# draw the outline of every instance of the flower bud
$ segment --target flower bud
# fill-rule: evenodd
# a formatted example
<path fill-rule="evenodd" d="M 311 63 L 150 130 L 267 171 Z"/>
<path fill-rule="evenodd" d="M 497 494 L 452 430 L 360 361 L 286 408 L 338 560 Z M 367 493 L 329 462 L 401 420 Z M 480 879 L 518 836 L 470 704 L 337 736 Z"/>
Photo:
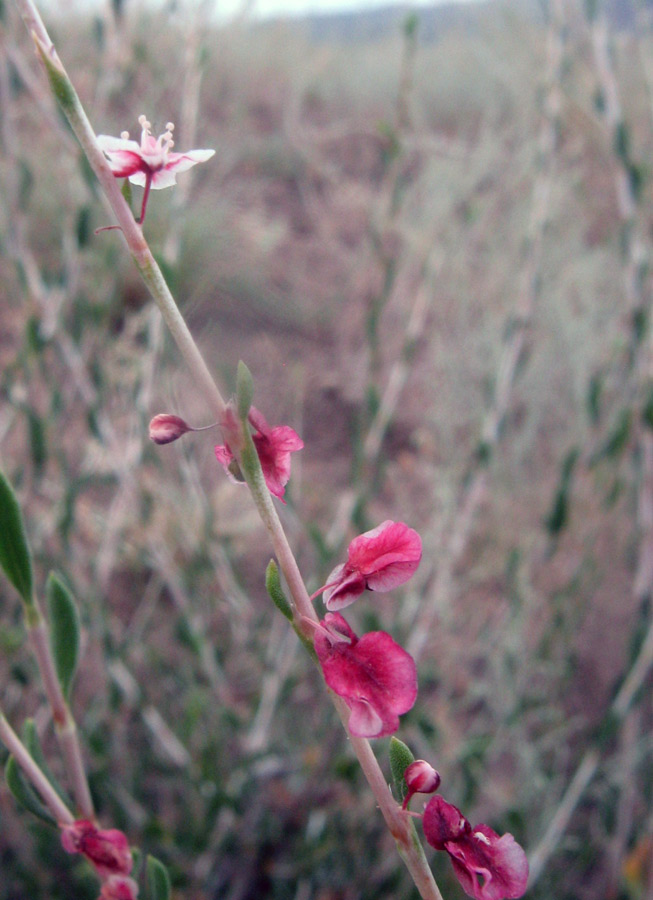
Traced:
<path fill-rule="evenodd" d="M 423 760 L 416 760 L 405 769 L 404 776 L 408 789 L 403 805 L 406 808 L 410 800 L 415 793 L 432 793 L 436 791 L 440 785 L 441 779 L 439 773 L 427 762 Z"/>
<path fill-rule="evenodd" d="M 175 441 L 189 431 L 193 430 L 184 420 L 177 416 L 169 414 L 159 414 L 152 419 L 149 425 L 149 437 L 155 443 L 161 445 Z"/>

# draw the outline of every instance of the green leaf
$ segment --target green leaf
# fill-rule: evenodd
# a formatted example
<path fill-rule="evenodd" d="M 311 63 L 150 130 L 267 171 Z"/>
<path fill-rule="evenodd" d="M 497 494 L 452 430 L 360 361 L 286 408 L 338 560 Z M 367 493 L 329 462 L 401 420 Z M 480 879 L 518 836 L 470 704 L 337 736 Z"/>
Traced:
<path fill-rule="evenodd" d="M 58 676 L 64 696 L 68 697 L 78 662 L 80 637 L 80 627 L 78 611 L 71 593 L 55 573 L 51 572 L 46 585 L 46 589 L 50 626 L 50 642 Z"/>
<path fill-rule="evenodd" d="M 9 756 L 5 769 L 5 778 L 8 787 L 18 804 L 46 823 L 56 826 L 56 821 L 42 803 L 33 789 L 24 776 L 18 764 L 13 756 Z"/>
<path fill-rule="evenodd" d="M 293 614 L 291 606 L 281 586 L 278 566 L 274 560 L 270 560 L 266 570 L 265 581 L 266 589 L 270 597 L 280 611 L 289 621 L 293 621 Z"/>
<path fill-rule="evenodd" d="M 171 885 L 169 873 L 165 865 L 149 854 L 146 861 L 146 872 L 148 895 L 148 900 L 170 900 L 171 894 Z"/>
<path fill-rule="evenodd" d="M 404 777 L 405 770 L 415 759 L 413 754 L 407 745 L 393 736 L 390 740 L 389 753 L 391 771 L 395 790 L 402 802 L 407 794 L 407 786 Z"/>
<path fill-rule="evenodd" d="M 21 511 L 12 487 L 2 472 L 0 472 L 0 565 L 8 578 L 20 595 L 27 606 L 33 606 L 33 578 L 31 556 Z"/>
<path fill-rule="evenodd" d="M 236 382 L 236 398 L 238 414 L 241 420 L 246 421 L 251 407 L 254 393 L 254 387 L 251 372 L 241 359 L 238 364 Z"/>
<path fill-rule="evenodd" d="M 59 783 L 54 777 L 48 765 L 43 752 L 35 723 L 33 719 L 29 718 L 25 720 L 22 729 L 22 739 L 24 744 L 32 757 L 44 774 L 56 792 L 61 798 L 66 805 L 70 805 L 70 799 Z"/>
<path fill-rule="evenodd" d="M 45 467 L 48 455 L 47 450 L 46 434 L 44 422 L 31 408 L 27 408 L 26 412 L 28 420 L 30 444 L 32 460 L 36 476 L 39 477 L 42 473 Z"/>

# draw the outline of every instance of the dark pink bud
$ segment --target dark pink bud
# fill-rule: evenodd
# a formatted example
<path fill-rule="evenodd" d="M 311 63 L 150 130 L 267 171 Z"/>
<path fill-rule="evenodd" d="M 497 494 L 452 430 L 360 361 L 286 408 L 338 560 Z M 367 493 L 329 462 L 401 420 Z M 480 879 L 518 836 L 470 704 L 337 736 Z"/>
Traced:
<path fill-rule="evenodd" d="M 410 800 L 415 793 L 432 793 L 437 790 L 441 782 L 441 778 L 438 772 L 427 762 L 423 760 L 416 760 L 405 769 L 404 776 L 408 789 L 406 796 L 403 803 L 403 807 L 406 808 Z"/>
<path fill-rule="evenodd" d="M 126 836 L 118 829 L 100 830 L 92 823 L 86 820 L 79 820 L 70 825 L 62 825 L 62 844 L 65 850 L 70 853 L 80 853 L 93 865 L 101 878 L 106 878 L 111 875 L 128 875 L 131 871 L 133 863 L 130 849 Z"/>
<path fill-rule="evenodd" d="M 112 875 L 102 886 L 101 892 L 98 900 L 135 900 L 138 896 L 138 884 L 131 878 L 126 876 L 116 875 Z"/>
<path fill-rule="evenodd" d="M 379 737 L 394 733 L 399 727 L 399 716 L 413 707 L 417 694 L 417 680 L 415 663 L 410 655 L 404 650 L 386 632 L 371 632 L 358 638 L 341 615 L 328 613 L 315 634 L 314 645 L 327 685 L 338 695 L 343 698 L 351 710 L 348 727 L 352 735 L 369 738 Z"/>
<path fill-rule="evenodd" d="M 260 462 L 266 484 L 270 492 L 284 502 L 285 487 L 289 480 L 291 463 L 289 454 L 303 448 L 303 442 L 292 428 L 285 426 L 270 427 L 261 413 L 252 406 L 248 420 L 255 430 L 252 437 Z M 243 480 L 237 476 L 237 462 L 229 442 L 225 439 L 225 444 L 214 447 L 216 457 L 232 480 Z"/>
<path fill-rule="evenodd" d="M 525 894 L 528 878 L 528 864 L 525 852 L 510 833 L 500 836 L 484 823 L 473 828 L 459 810 L 437 794 L 427 804 L 423 818 L 423 827 L 426 840 L 437 850 L 444 850 L 449 854 L 457 877 L 465 892 L 476 900 L 514 900 Z"/>
<path fill-rule="evenodd" d="M 149 426 L 149 436 L 152 441 L 160 445 L 166 444 L 175 441 L 189 431 L 193 430 L 184 420 L 177 416 L 169 414 L 159 414 L 152 419 Z"/>
<path fill-rule="evenodd" d="M 347 561 L 333 570 L 323 591 L 323 599 L 328 609 L 332 611 L 341 609 L 353 603 L 366 589 L 383 592 L 405 583 L 417 569 L 421 558 L 422 548 L 420 535 L 403 523 L 386 520 L 376 528 L 357 537 L 349 544 Z"/>

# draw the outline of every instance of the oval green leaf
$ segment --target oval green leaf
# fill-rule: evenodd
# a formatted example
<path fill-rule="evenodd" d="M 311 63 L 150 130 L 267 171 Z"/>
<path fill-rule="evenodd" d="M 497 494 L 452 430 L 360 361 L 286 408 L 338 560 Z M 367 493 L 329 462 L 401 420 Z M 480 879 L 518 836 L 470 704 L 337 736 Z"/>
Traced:
<path fill-rule="evenodd" d="M 46 590 L 50 627 L 50 642 L 58 677 L 65 697 L 69 696 L 79 657 L 80 633 L 79 617 L 76 605 L 71 593 L 62 581 L 55 573 L 51 572 L 47 581 Z"/>
<path fill-rule="evenodd" d="M 170 900 L 171 894 L 171 883 L 169 874 L 166 866 L 153 856 L 148 855 L 146 862 L 146 872 L 148 896 L 148 900 Z"/>
<path fill-rule="evenodd" d="M 391 737 L 389 750 L 390 764 L 394 787 L 401 801 L 405 799 L 407 788 L 404 776 L 405 770 L 415 759 L 413 754 L 407 745 L 395 737 Z"/>
<path fill-rule="evenodd" d="M 33 577 L 31 556 L 21 511 L 13 489 L 4 474 L 0 471 L 0 564 L 6 576 L 16 589 L 27 606 L 33 605 Z"/>

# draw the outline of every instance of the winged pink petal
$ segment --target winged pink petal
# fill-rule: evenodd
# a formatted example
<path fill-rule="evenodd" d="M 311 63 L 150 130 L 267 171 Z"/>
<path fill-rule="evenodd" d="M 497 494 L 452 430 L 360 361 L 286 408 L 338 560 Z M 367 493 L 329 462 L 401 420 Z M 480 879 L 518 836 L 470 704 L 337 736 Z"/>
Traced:
<path fill-rule="evenodd" d="M 422 547 L 420 535 L 404 523 L 387 520 L 375 528 L 355 538 L 349 545 L 347 562 L 343 565 L 337 580 L 332 572 L 322 596 L 328 609 L 334 611 L 348 606 L 366 589 L 377 591 L 387 591 L 406 582 L 417 568 L 421 559 Z"/>
<path fill-rule="evenodd" d="M 528 880 L 528 861 L 522 848 L 508 832 L 501 837 L 487 825 L 482 824 L 473 829 L 458 809 L 436 794 L 427 804 L 423 818 L 423 827 L 427 841 L 438 850 L 444 850 L 449 854 L 457 877 L 465 892 L 476 900 L 515 900 L 525 893 Z"/>
<path fill-rule="evenodd" d="M 350 732 L 356 736 L 372 738 L 394 733 L 399 725 L 399 716 L 413 707 L 417 694 L 417 679 L 415 662 L 386 632 L 371 632 L 358 639 L 340 613 L 328 613 L 316 632 L 314 645 L 327 685 L 337 694 L 343 698 L 352 711 L 348 725 Z"/>
<path fill-rule="evenodd" d="M 291 463 L 290 454 L 303 448 L 303 441 L 290 426 L 279 426 L 270 428 L 262 414 L 252 406 L 249 417 L 250 422 L 256 430 L 252 437 L 257 451 L 266 483 L 270 492 L 284 502 L 283 497 L 290 475 Z M 215 447 L 216 458 L 224 467 L 228 475 L 233 479 L 232 464 L 236 458 L 226 443 Z"/>

